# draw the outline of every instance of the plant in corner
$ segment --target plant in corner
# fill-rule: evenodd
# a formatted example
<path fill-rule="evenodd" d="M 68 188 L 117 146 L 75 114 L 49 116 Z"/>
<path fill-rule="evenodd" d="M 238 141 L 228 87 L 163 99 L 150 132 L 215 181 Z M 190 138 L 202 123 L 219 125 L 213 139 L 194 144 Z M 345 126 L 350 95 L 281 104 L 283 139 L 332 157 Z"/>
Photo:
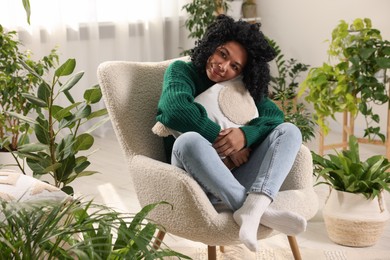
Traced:
<path fill-rule="evenodd" d="M 339 23 L 333 30 L 328 52 L 330 59 L 330 63 L 325 63 L 320 67 L 312 68 L 302 85 L 300 94 L 308 90 L 307 96 L 305 98 L 308 102 L 313 103 L 315 112 L 314 116 L 317 123 L 324 132 L 325 136 L 329 131 L 328 122 L 325 120 L 329 117 L 336 119 L 335 114 L 339 112 L 350 112 L 355 117 L 359 114 L 364 116 L 366 123 L 366 127 L 364 131 L 364 137 L 372 139 L 377 135 L 383 142 L 386 138 L 380 131 L 380 127 L 374 127 L 372 123 L 380 123 L 380 116 L 374 112 L 372 104 L 383 105 L 389 101 L 386 85 L 388 81 L 386 72 L 390 67 L 390 42 L 382 39 L 380 31 L 372 27 L 371 20 L 367 18 L 363 19 L 357 18 L 350 25 L 342 19 Z M 376 77 L 379 72 L 384 76 L 382 80 Z"/>
<path fill-rule="evenodd" d="M 42 80 L 42 82 L 37 91 L 22 95 L 31 103 L 36 106 L 35 111 L 37 115 L 35 119 L 24 115 L 13 112 L 8 112 L 8 114 L 18 119 L 27 123 L 34 129 L 35 135 L 37 141 L 21 145 L 16 153 L 18 157 L 26 158 L 26 162 L 33 172 L 34 177 L 39 177 L 43 175 L 50 175 L 54 181 L 53 185 L 60 188 L 68 194 L 73 194 L 73 188 L 69 185 L 75 178 L 90 175 L 97 172 L 85 170 L 90 164 L 87 152 L 92 146 L 94 142 L 94 138 L 90 133 L 108 120 L 106 108 L 95 111 L 93 111 L 92 105 L 100 101 L 102 96 L 101 91 L 98 85 L 86 90 L 85 89 L 83 101 L 75 101 L 70 91 L 79 81 L 85 72 L 79 72 L 72 75 L 76 66 L 76 61 L 73 59 L 69 59 L 55 70 L 52 81 L 48 82 L 25 63 L 21 59 L 20 61 L 31 73 Z M 99 120 L 86 131 L 81 132 L 80 127 L 85 124 L 99 117 L 103 117 L 103 119 Z M 57 102 L 60 96 L 67 98 L 69 105 L 65 107 L 59 106 Z M 84 152 L 81 156 L 78 152 Z M 63 82 L 64 76 L 67 81 Z"/>
<path fill-rule="evenodd" d="M 390 192 L 390 162 L 382 155 L 375 155 L 361 162 L 358 142 L 356 137 L 352 135 L 349 138 L 349 149 L 322 157 L 314 152 L 312 152 L 314 168 L 314 173 L 320 181 L 316 184 L 325 184 L 331 186 L 331 192 L 323 211 L 325 222 L 329 236 L 334 242 L 345 245 L 352 246 L 369 246 L 375 244 L 380 237 L 386 223 L 389 218 L 389 214 L 383 202 L 383 192 L 386 191 Z"/>
<path fill-rule="evenodd" d="M 304 142 L 310 141 L 315 135 L 314 126 L 315 128 L 315 123 L 310 112 L 308 112 L 304 104 L 297 101 L 297 89 L 299 84 L 297 80 L 302 72 L 308 71 L 309 65 L 301 63 L 294 59 L 285 60 L 284 55 L 281 50 L 276 41 L 268 38 L 269 43 L 274 49 L 276 53 L 275 63 L 277 71 L 277 76 L 271 75 L 271 86 L 272 90 L 270 95 L 272 100 L 274 100 L 285 114 L 285 121 L 295 124 L 300 130 L 302 134 L 302 138 Z"/>
<path fill-rule="evenodd" d="M 108 207 L 96 204 L 91 201 L 84 201 L 76 199 L 69 202 L 58 203 L 53 201 L 5 202 L 0 201 L 0 210 L 3 214 L 0 220 L 0 253 L 1 259 L 108 259 L 164 259 L 164 257 L 175 256 L 179 259 L 191 259 L 186 256 L 167 248 L 154 246 L 160 242 L 154 235 L 157 229 L 162 228 L 146 218 L 149 212 L 159 205 L 168 203 L 163 202 L 147 205 L 136 214 L 119 213 Z"/>

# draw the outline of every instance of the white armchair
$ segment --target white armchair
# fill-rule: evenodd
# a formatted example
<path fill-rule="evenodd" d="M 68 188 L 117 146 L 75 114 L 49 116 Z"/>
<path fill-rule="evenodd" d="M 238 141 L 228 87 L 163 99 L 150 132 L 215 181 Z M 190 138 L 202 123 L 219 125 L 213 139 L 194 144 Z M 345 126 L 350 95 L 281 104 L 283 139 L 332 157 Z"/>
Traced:
<path fill-rule="evenodd" d="M 128 163 L 129 175 L 132 179 L 141 206 L 162 201 L 166 201 L 173 205 L 173 209 L 169 206 L 160 206 L 153 210 L 149 217 L 164 227 L 166 232 L 194 241 L 201 242 L 209 246 L 209 259 L 215 259 L 215 246 L 239 244 L 239 226 L 235 223 L 231 211 L 227 210 L 219 212 L 214 208 L 197 182 L 186 174 L 180 169 L 165 162 L 163 139 L 153 134 L 151 130 L 155 122 L 157 104 L 161 93 L 163 74 L 166 68 L 172 60 L 158 62 L 107 61 L 99 65 L 97 73 L 103 95 L 115 132 Z M 312 159 L 309 149 L 302 145 L 292 169 L 271 206 L 275 208 L 294 211 L 310 219 L 316 214 L 318 207 L 317 197 L 313 189 L 312 176 Z M 263 226 L 259 230 L 258 239 L 263 239 L 278 233 Z M 300 259 L 299 250 L 294 237 L 288 237 L 295 259 Z"/>

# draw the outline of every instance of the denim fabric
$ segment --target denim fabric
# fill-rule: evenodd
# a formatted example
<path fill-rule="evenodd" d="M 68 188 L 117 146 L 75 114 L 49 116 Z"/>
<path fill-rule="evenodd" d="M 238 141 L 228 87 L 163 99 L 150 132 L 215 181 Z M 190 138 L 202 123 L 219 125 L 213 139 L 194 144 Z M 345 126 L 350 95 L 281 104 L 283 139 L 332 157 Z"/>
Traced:
<path fill-rule="evenodd" d="M 254 192 L 265 194 L 273 200 L 279 190 L 291 168 L 302 143 L 302 138 L 299 130 L 295 125 L 288 123 L 284 123 L 276 127 L 261 144 L 253 148 L 248 162 L 235 169 L 231 172 L 224 164 L 210 142 L 195 132 L 188 132 L 181 135 L 175 141 L 172 152 L 172 164 L 183 169 L 199 183 L 205 191 L 221 199 L 228 207 L 234 211 L 240 208 L 245 201 L 247 193 Z"/>

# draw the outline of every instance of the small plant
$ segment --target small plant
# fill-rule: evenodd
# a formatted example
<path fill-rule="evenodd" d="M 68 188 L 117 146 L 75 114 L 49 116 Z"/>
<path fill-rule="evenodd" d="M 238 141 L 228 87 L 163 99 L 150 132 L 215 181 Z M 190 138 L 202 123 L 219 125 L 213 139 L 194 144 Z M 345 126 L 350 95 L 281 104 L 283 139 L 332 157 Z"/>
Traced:
<path fill-rule="evenodd" d="M 55 202 L 1 202 L 0 210 L 2 214 L 0 221 L 0 259 L 106 259 L 111 260 L 118 259 L 162 259 L 169 256 L 175 256 L 179 259 L 191 259 L 186 256 L 167 248 L 154 248 L 153 243 L 156 239 L 154 235 L 159 226 L 146 218 L 149 212 L 159 205 L 168 203 L 163 202 L 145 206 L 138 214 L 129 214 L 119 213 L 110 208 L 96 204 L 91 201 L 76 200 L 61 203 Z"/>
<path fill-rule="evenodd" d="M 390 167 L 390 162 L 382 155 L 375 155 L 364 161 L 360 161 L 359 145 L 356 137 L 352 135 L 349 138 L 349 149 L 341 152 L 336 152 L 336 154 L 328 154 L 326 158 L 316 154 L 315 152 L 312 152 L 314 167 L 314 174 L 319 178 L 321 177 L 325 180 L 316 184 L 324 183 L 337 190 L 353 193 L 361 193 L 368 199 L 372 199 L 379 195 L 384 190 L 390 192 L 390 172 L 387 171 Z"/>
<path fill-rule="evenodd" d="M 21 121 L 17 118 L 9 116 L 6 112 L 14 112 L 25 116 L 35 109 L 35 105 L 28 102 L 23 95 L 37 89 L 42 82 L 40 78 L 36 77 L 22 66 L 21 61 L 25 63 L 37 74 L 41 76 L 47 73 L 58 61 L 58 56 L 54 48 L 50 54 L 37 61 L 31 60 L 29 52 L 20 52 L 21 43 L 14 39 L 16 31 L 6 32 L 0 24 L 0 150 L 7 151 L 16 151 L 20 145 L 27 143 L 32 130 L 29 124 Z"/>
<path fill-rule="evenodd" d="M 78 155 L 80 152 L 84 152 L 90 149 L 94 142 L 94 138 L 90 133 L 110 119 L 104 115 L 108 113 L 105 108 L 95 111 L 92 110 L 92 105 L 100 101 L 102 95 L 99 86 L 95 86 L 89 89 L 84 92 L 84 100 L 76 102 L 69 91 L 79 82 L 85 72 L 79 72 L 73 75 L 76 64 L 75 59 L 69 59 L 57 69 L 51 82 L 47 82 L 26 64 L 21 61 L 24 66 L 33 74 L 43 82 L 35 93 L 23 94 L 28 102 L 36 106 L 37 117 L 34 119 L 29 116 L 12 112 L 8 112 L 8 114 L 20 120 L 29 124 L 34 130 L 37 142 L 31 142 L 20 146 L 16 154 L 19 158 L 26 158 L 27 165 L 32 169 L 34 177 L 39 177 L 48 173 L 54 180 L 53 185 L 60 188 L 68 194 L 73 194 L 73 188 L 69 185 L 75 178 L 90 175 L 97 172 L 85 170 L 91 164 L 88 160 L 88 154 Z M 104 117 L 87 130 L 82 132 L 80 131 L 80 127 L 91 120 L 104 116 Z M 66 97 L 70 104 L 64 108 L 56 103 L 60 96 Z M 63 77 L 70 76 L 64 84 L 62 81 Z"/>
<path fill-rule="evenodd" d="M 308 89 L 308 93 L 305 99 L 314 105 L 315 114 L 313 114 L 317 123 L 323 130 L 325 134 L 328 134 L 329 128 L 326 118 L 330 117 L 335 119 L 335 113 L 349 111 L 355 118 L 359 113 L 364 116 L 366 123 L 366 128 L 363 136 L 372 139 L 377 135 L 384 143 L 385 137 L 380 131 L 380 127 L 375 127 L 371 124 L 380 122 L 380 116 L 373 111 L 372 104 L 382 105 L 389 101 L 386 85 L 388 81 L 387 76 L 387 69 L 390 68 L 390 42 L 382 39 L 380 31 L 372 27 L 371 20 L 367 18 L 363 19 L 355 19 L 351 25 L 342 20 L 332 32 L 332 40 L 330 41 L 328 53 L 330 58 L 330 63 L 325 63 L 320 67 L 316 68 L 312 68 L 302 85 L 301 94 Z M 376 75 L 382 72 L 383 80 L 378 79 Z"/>
<path fill-rule="evenodd" d="M 299 83 L 297 80 L 302 73 L 308 70 L 310 66 L 299 62 L 295 59 L 286 60 L 280 48 L 274 40 L 268 38 L 269 43 L 274 49 L 276 53 L 275 63 L 277 70 L 277 76 L 271 75 L 271 97 L 273 100 L 278 102 L 281 109 L 285 115 L 285 121 L 295 124 L 300 130 L 302 134 L 302 138 L 304 142 L 310 141 L 315 135 L 315 123 L 312 117 L 311 113 L 309 113 L 303 103 L 298 103 L 296 99 Z"/>

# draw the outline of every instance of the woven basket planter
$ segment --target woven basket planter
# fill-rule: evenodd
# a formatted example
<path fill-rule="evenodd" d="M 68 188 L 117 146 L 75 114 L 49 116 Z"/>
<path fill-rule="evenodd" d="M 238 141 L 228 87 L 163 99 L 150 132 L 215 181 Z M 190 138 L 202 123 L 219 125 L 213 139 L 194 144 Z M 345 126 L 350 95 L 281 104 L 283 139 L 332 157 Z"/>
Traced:
<path fill-rule="evenodd" d="M 385 205 L 382 201 L 383 196 L 377 197 L 373 200 L 369 200 L 361 194 L 356 194 L 339 191 L 332 189 L 328 199 L 323 210 L 323 215 L 328 235 L 331 240 L 336 243 L 342 245 L 354 247 L 365 247 L 374 245 L 378 241 L 382 234 L 387 221 L 390 217 Z"/>

